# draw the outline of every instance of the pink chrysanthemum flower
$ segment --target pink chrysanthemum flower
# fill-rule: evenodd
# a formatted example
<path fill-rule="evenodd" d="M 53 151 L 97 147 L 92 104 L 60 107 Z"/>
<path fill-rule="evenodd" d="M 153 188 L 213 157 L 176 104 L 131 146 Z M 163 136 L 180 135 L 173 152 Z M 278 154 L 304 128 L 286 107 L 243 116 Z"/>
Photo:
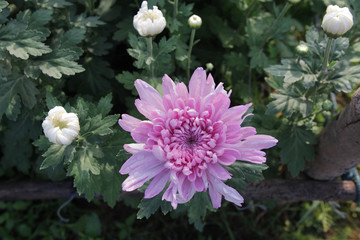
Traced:
<path fill-rule="evenodd" d="M 188 90 L 184 83 L 175 83 L 166 74 L 163 78 L 163 96 L 147 83 L 141 80 L 135 80 L 135 86 L 141 98 L 134 101 L 137 108 L 148 120 L 142 121 L 124 113 L 119 121 L 120 126 L 131 134 L 136 143 L 124 145 L 125 150 L 133 155 L 123 165 L 120 170 L 120 174 L 130 174 L 122 185 L 124 191 L 132 191 L 139 188 L 146 182 L 152 179 L 145 192 L 145 198 L 151 198 L 160 193 L 169 182 L 168 188 L 161 198 L 170 202 L 175 210 L 178 203 L 184 203 L 189 201 L 195 193 L 208 190 L 214 208 L 220 208 L 222 196 L 227 200 L 241 206 L 244 198 L 233 188 L 226 185 L 223 181 L 230 179 L 231 175 L 223 166 L 231 165 L 237 160 L 241 160 L 256 163 L 262 163 L 266 161 L 265 154 L 261 149 L 270 148 L 278 142 L 275 138 L 265 135 L 256 135 L 256 129 L 252 127 L 241 127 L 241 123 L 246 118 L 245 113 L 252 104 L 230 107 L 229 93 L 224 90 L 222 82 L 215 89 L 215 82 L 210 74 L 206 79 L 206 71 L 198 67 L 191 78 Z"/>

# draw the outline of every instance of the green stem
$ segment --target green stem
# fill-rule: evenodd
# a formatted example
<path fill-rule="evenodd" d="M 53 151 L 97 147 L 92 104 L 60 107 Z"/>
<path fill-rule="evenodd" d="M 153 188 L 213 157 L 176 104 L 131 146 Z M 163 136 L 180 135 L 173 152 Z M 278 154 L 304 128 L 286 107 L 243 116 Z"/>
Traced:
<path fill-rule="evenodd" d="M 174 0 L 174 4 L 173 17 L 175 20 L 178 10 L 178 0 Z"/>
<path fill-rule="evenodd" d="M 191 58 L 191 54 L 194 42 L 196 29 L 192 29 L 191 35 L 190 38 L 190 42 L 188 51 L 188 55 L 187 58 L 188 56 L 187 72 L 187 78 L 189 81 L 190 77 L 190 70 Z"/>
<path fill-rule="evenodd" d="M 324 69 L 324 73 L 327 73 L 328 71 L 328 63 L 331 49 L 332 45 L 332 44 L 334 40 L 333 38 L 329 37 L 326 48 L 324 60 L 324 67 L 323 65 Z"/>
<path fill-rule="evenodd" d="M 272 37 L 275 29 L 279 23 L 283 18 L 288 11 L 292 5 L 288 2 L 287 1 L 284 7 L 269 29 L 265 35 L 264 41 L 265 40 L 264 44 Z"/>
<path fill-rule="evenodd" d="M 229 236 L 230 240 L 234 240 L 236 239 L 228 223 L 227 218 L 224 212 L 222 210 L 221 213 L 221 217 L 226 229 Z"/>
<path fill-rule="evenodd" d="M 154 72 L 153 55 L 153 50 L 152 37 L 146 37 L 147 47 L 148 51 L 148 55 L 150 58 L 149 71 L 151 78 L 151 82 L 156 82 L 155 79 Z"/>

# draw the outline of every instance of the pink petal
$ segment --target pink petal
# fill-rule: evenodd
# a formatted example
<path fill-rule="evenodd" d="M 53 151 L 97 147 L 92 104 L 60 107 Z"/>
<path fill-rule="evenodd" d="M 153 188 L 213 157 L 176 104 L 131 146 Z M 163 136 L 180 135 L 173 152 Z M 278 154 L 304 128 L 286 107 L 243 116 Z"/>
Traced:
<path fill-rule="evenodd" d="M 237 150 L 228 148 L 229 149 L 224 149 L 224 152 L 220 157 L 218 153 L 218 159 L 219 163 L 220 163 L 226 166 L 233 164 L 237 159 L 240 155 L 238 151 Z"/>
<path fill-rule="evenodd" d="M 217 122 L 228 109 L 230 105 L 230 98 L 223 94 L 218 94 L 214 96 L 208 104 L 211 104 L 214 108 L 213 114 L 211 117 L 212 120 Z"/>
<path fill-rule="evenodd" d="M 169 179 L 170 173 L 168 169 L 164 170 L 155 177 L 151 182 L 147 188 L 145 192 L 145 198 L 151 198 L 155 196 L 161 192 L 164 188 Z"/>
<path fill-rule="evenodd" d="M 164 114 L 164 110 L 160 110 L 156 108 L 152 105 L 151 105 L 146 102 L 139 99 L 136 99 L 135 101 L 135 105 L 140 113 L 146 117 L 147 118 L 151 120 L 158 117 L 163 115 Z"/>
<path fill-rule="evenodd" d="M 217 163 L 213 164 L 208 164 L 208 171 L 212 176 L 222 180 L 227 180 L 231 178 L 231 174 L 224 168 L 219 164 Z"/>
<path fill-rule="evenodd" d="M 124 150 L 132 154 L 138 153 L 139 152 L 144 151 L 144 148 L 145 144 L 139 143 L 134 143 L 132 144 L 125 144 L 124 146 Z"/>
<path fill-rule="evenodd" d="M 122 187 L 123 191 L 129 191 L 127 192 L 133 191 L 140 187 L 147 181 L 148 181 L 148 177 L 147 176 L 137 177 L 130 175 L 129 177 L 125 179 L 126 180 L 122 183 Z"/>
<path fill-rule="evenodd" d="M 263 149 L 266 149 L 275 146 L 278 141 L 278 140 L 271 136 L 267 135 L 256 135 L 248 137 L 245 141 L 244 141 L 239 144 L 239 147 L 242 148 Z"/>
<path fill-rule="evenodd" d="M 143 151 L 141 152 L 136 153 L 127 160 L 122 166 L 119 172 L 122 174 L 128 174 L 131 170 L 136 168 L 147 163 L 151 163 L 156 164 L 159 162 L 154 156 L 151 152 Z"/>
<path fill-rule="evenodd" d="M 237 122 L 241 122 L 239 123 L 240 125 L 243 119 L 243 116 L 248 110 L 252 104 L 253 103 L 248 103 L 250 104 L 236 106 L 229 108 L 223 116 L 221 120 L 224 122 L 233 122 L 231 121 Z"/>
<path fill-rule="evenodd" d="M 119 119 L 118 123 L 124 130 L 129 132 L 138 126 L 141 121 L 142 120 L 140 120 L 136 118 L 126 114 L 122 114 L 122 119 Z"/>
<path fill-rule="evenodd" d="M 189 92 L 191 97 L 196 98 L 203 97 L 207 95 L 209 93 L 205 93 L 206 85 L 206 71 L 202 69 L 204 68 L 198 67 L 194 72 L 190 80 L 189 85 Z"/>
<path fill-rule="evenodd" d="M 138 78 L 135 82 L 135 86 L 139 94 L 141 100 L 145 102 L 149 105 L 155 108 L 155 109 L 164 110 L 162 102 L 162 97 L 157 90 L 155 90 L 152 86 L 145 82 L 139 79 Z"/>
<path fill-rule="evenodd" d="M 139 143 L 145 143 L 148 138 L 149 138 L 149 134 L 152 130 L 153 126 L 153 123 L 150 121 L 141 121 L 136 128 L 131 131 L 131 135 L 134 140 Z"/>
<path fill-rule="evenodd" d="M 209 192 L 210 198 L 212 202 L 213 208 L 217 208 L 221 207 L 221 204 L 222 196 L 214 187 L 211 181 L 209 181 Z"/>
<path fill-rule="evenodd" d="M 233 188 L 229 186 L 228 186 L 220 180 L 215 178 L 211 180 L 211 182 L 214 188 L 214 190 L 223 195 L 226 200 L 232 202 L 237 205 L 240 206 L 241 206 L 244 201 L 243 197 Z"/>
<path fill-rule="evenodd" d="M 167 95 L 174 96 L 172 97 L 176 96 L 176 94 L 175 85 L 173 81 L 169 76 L 165 74 L 163 78 L 162 79 L 163 92 L 164 96 Z"/>

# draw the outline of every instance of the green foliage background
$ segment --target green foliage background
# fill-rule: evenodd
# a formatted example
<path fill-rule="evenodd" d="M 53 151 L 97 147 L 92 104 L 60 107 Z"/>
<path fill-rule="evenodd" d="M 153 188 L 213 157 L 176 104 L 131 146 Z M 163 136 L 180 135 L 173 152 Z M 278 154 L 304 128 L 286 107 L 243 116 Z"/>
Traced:
<path fill-rule="evenodd" d="M 228 183 L 238 189 L 245 189 L 247 182 L 256 182 L 266 178 L 284 178 L 298 175 L 304 168 L 307 161 L 313 160 L 317 134 L 347 103 L 360 78 L 359 3 L 355 0 L 327 0 L 317 1 L 303 0 L 295 5 L 279 0 L 179 1 L 176 9 L 175 1 L 149 0 L 149 6 L 156 4 L 166 17 L 167 26 L 164 32 L 154 38 L 153 57 L 149 56 L 145 40 L 136 33 L 131 21 L 142 1 L 118 0 L 0 0 L 0 181 L 72 180 L 79 194 L 83 194 L 87 200 L 76 199 L 61 212 L 70 219 L 70 223 L 61 223 L 55 214 L 62 201 L 0 202 L 0 238 L 5 239 L 185 239 L 216 239 L 225 236 L 231 239 L 261 239 L 359 239 L 359 209 L 358 205 L 317 202 L 293 204 L 277 203 L 270 201 L 260 203 L 247 203 L 248 208 L 243 210 L 224 202 L 222 208 L 216 211 L 212 207 L 207 193 L 197 193 L 190 203 L 179 206 L 175 212 L 159 195 L 151 199 L 120 199 L 121 183 L 126 178 L 117 172 L 129 155 L 123 151 L 122 145 L 133 141 L 116 123 L 122 113 L 141 117 L 135 108 L 134 101 L 137 97 L 133 82 L 139 78 L 152 84 L 159 89 L 160 78 L 165 74 L 177 81 L 189 82 L 186 75 L 190 32 L 187 22 L 189 16 L 196 14 L 202 17 L 203 25 L 197 30 L 191 60 L 191 71 L 200 65 L 213 75 L 216 82 L 223 82 L 227 90 L 232 89 L 232 105 L 253 102 L 255 115 L 248 124 L 256 127 L 259 133 L 269 134 L 279 139 L 278 147 L 267 151 L 267 166 L 241 163 L 234 164 L 228 169 L 234 176 Z M 69 146 L 52 145 L 42 134 L 41 124 L 50 108 L 60 105 L 79 116 L 81 131 L 79 137 Z M 322 63 L 327 39 L 320 27 L 322 17 L 328 4 L 336 4 L 350 7 L 354 17 L 354 26 L 350 32 L 335 41 L 332 49 L 328 75 L 322 75 Z M 300 43 L 306 43 L 310 51 L 301 57 L 294 49 Z M 95 194 L 102 194 L 104 202 L 94 199 Z M 155 70 L 152 76 L 149 71 L 151 64 Z"/>

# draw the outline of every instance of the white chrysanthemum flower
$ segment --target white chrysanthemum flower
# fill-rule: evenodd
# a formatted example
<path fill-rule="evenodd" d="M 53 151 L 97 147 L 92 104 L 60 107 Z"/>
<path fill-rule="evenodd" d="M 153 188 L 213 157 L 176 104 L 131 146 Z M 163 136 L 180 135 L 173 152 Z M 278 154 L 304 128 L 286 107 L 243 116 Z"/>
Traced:
<path fill-rule="evenodd" d="M 65 109 L 60 106 L 56 106 L 48 112 L 48 116 L 45 119 L 42 124 L 45 136 L 49 139 L 50 142 L 57 144 L 63 145 L 67 145 L 71 144 L 74 139 L 78 136 L 80 130 L 79 119 L 75 113 L 67 113 Z"/>
<path fill-rule="evenodd" d="M 193 14 L 190 18 L 189 16 L 188 23 L 191 28 L 196 28 L 194 29 L 200 28 L 202 24 L 202 20 L 199 16 L 194 14 L 194 16 Z"/>
<path fill-rule="evenodd" d="M 322 24 L 321 26 L 326 33 L 332 37 L 337 37 L 341 36 L 347 32 L 353 25 L 353 17 L 348 8 L 347 7 L 341 8 L 339 6 L 335 5 L 329 5 L 327 8 L 326 13 L 323 19 Z"/>
<path fill-rule="evenodd" d="M 158 6 L 154 6 L 153 9 L 148 9 L 148 5 L 147 1 L 143 1 L 141 5 L 141 7 L 138 12 L 134 17 L 133 20 L 133 24 L 135 28 L 141 36 L 148 37 L 154 36 L 162 32 L 164 29 L 166 25 L 166 21 L 162 13 L 157 7 Z"/>

